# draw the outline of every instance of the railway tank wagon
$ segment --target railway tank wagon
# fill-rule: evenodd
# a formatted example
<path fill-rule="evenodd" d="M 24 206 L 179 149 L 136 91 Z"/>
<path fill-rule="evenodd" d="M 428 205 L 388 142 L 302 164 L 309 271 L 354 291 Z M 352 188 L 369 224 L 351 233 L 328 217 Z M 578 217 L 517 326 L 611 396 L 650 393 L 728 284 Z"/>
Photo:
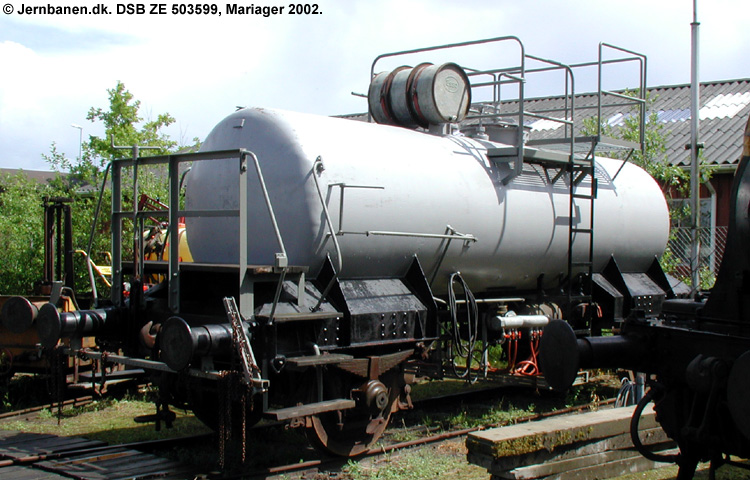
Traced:
<path fill-rule="evenodd" d="M 206 139 L 200 153 L 116 160 L 112 165 L 113 270 L 111 303 L 90 310 L 65 313 L 50 305 L 42 306 L 35 324 L 44 347 L 54 350 L 61 338 L 96 336 L 100 349 L 64 349 L 69 354 L 100 358 L 152 370 L 160 389 L 159 418 L 169 419 L 168 404 L 190 407 L 205 422 L 223 431 L 234 422 L 251 423 L 265 416 L 306 428 L 313 442 L 339 455 L 356 455 L 368 449 L 383 432 L 394 410 L 410 407 L 410 384 L 416 375 L 473 377 L 487 368 L 486 349 L 510 338 L 532 340 L 552 318 L 561 318 L 591 333 L 603 323 L 612 324 L 638 305 L 655 307 L 673 291 L 655 259 L 665 248 L 669 225 L 666 203 L 658 185 L 640 167 L 594 154 L 579 156 L 571 136 L 567 154 L 532 148 L 524 139 L 523 89 L 515 103 L 520 105 L 512 122 L 496 112 L 501 77 L 524 85 L 526 54 L 516 37 L 501 37 L 472 43 L 520 45 L 520 66 L 492 72 L 494 99 L 490 104 L 470 101 L 482 71 L 463 69 L 452 63 L 399 68 L 374 75 L 369 94 L 370 114 L 379 124 L 260 108 L 241 109 L 220 122 Z M 143 262 L 139 235 L 133 235 L 133 262 L 123 261 L 123 221 L 132 218 L 134 224 L 147 215 L 168 217 L 171 237 L 177 238 L 178 219 L 184 216 L 193 262 L 181 262 L 175 241 L 166 262 Z M 123 179 L 129 169 L 135 178 L 138 165 L 169 164 L 170 209 L 160 212 L 126 211 Z M 192 162 L 185 194 L 185 208 L 180 207 L 179 165 Z M 163 282 L 142 290 L 143 279 L 152 274 L 165 274 Z M 567 109 L 557 121 L 574 126 Z M 132 182 L 132 198 L 139 198 L 138 182 Z M 125 299 L 123 282 L 130 282 L 130 296 Z"/>
<path fill-rule="evenodd" d="M 415 255 L 431 282 L 433 293 L 445 295 L 450 274 L 459 271 L 475 293 L 534 290 L 541 284 L 544 289 L 557 286 L 567 269 L 569 192 L 564 183 L 552 184 L 541 168 L 530 165 L 508 186 L 501 182 L 511 167 L 492 161 L 491 151 L 506 145 L 459 136 L 436 136 L 394 127 L 267 109 L 244 109 L 229 116 L 214 129 L 203 145 L 208 150 L 247 148 L 261 158 L 263 172 L 291 263 L 310 266 L 312 274 L 318 273 L 326 257 L 337 257 L 316 188 L 319 183 L 342 252 L 341 278 L 385 278 L 405 273 Z M 600 157 L 595 166 L 598 185 L 594 269 L 600 271 L 615 251 L 622 269 L 645 271 L 667 243 L 669 221 L 666 203 L 658 184 L 638 166 Z M 192 170 L 186 198 L 188 208 L 199 210 L 239 205 L 236 162 L 200 163 Z M 225 218 L 199 217 L 187 219 L 191 251 L 196 261 L 210 263 L 238 263 L 238 222 Z M 248 263 L 265 264 L 279 250 L 259 187 L 251 184 L 248 209 L 254 213 Z M 575 211 L 575 224 L 588 224 L 589 211 Z"/>

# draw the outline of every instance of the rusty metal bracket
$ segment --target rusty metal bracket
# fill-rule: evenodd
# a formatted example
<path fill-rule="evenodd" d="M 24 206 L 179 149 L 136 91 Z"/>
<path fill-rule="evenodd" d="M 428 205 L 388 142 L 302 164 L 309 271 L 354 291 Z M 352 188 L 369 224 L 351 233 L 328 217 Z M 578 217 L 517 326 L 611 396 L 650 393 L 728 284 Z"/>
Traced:
<path fill-rule="evenodd" d="M 255 359 L 249 339 L 246 334 L 238 308 L 234 297 L 225 297 L 223 301 L 227 315 L 232 327 L 234 344 L 236 345 L 242 367 L 243 380 L 245 384 L 252 388 L 252 394 L 267 392 L 269 381 L 262 379 L 260 369 Z"/>

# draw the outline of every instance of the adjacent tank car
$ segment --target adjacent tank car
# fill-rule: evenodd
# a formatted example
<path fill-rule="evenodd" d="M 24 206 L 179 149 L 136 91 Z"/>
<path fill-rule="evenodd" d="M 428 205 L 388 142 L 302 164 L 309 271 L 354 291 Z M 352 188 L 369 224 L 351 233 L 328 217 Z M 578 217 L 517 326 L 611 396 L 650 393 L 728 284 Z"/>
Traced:
<path fill-rule="evenodd" d="M 541 365 L 547 379 L 560 391 L 570 386 L 578 368 L 621 367 L 649 374 L 649 392 L 640 400 L 631 424 L 631 435 L 634 444 L 645 457 L 658 462 L 675 462 L 679 467 L 678 480 L 692 479 L 699 461 L 711 461 L 711 479 L 720 465 L 734 463 L 730 456 L 750 458 L 750 416 L 748 412 L 750 353 L 750 259 L 747 246 L 750 241 L 750 119 L 745 130 L 743 156 L 737 168 L 732 193 L 729 228 L 724 256 L 715 285 L 709 293 L 686 299 L 666 299 L 658 316 L 645 315 L 643 311 L 634 311 L 623 324 L 619 336 L 577 338 L 569 325 L 557 320 L 547 325 L 542 342 Z M 654 454 L 643 445 L 638 437 L 638 420 L 643 408 L 652 401 L 661 426 L 680 448 L 677 455 Z"/>

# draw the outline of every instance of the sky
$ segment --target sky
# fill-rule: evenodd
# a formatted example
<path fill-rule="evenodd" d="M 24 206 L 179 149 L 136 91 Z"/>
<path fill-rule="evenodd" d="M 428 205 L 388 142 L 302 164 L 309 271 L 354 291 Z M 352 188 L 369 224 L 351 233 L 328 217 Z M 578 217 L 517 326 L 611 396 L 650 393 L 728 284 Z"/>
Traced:
<path fill-rule="evenodd" d="M 146 120 L 169 112 L 177 121 L 164 132 L 181 144 L 191 144 L 194 136 L 204 140 L 214 125 L 241 105 L 276 108 L 326 115 L 367 112 L 367 100 L 351 94 L 367 92 L 372 62 L 379 54 L 488 38 L 515 36 L 522 41 L 526 53 L 570 64 L 596 60 L 600 41 L 647 55 L 647 86 L 689 84 L 693 0 L 462 0 L 326 0 L 300 5 L 318 9 L 319 14 L 289 14 L 290 5 L 280 0 L 252 0 L 238 4 L 208 0 L 221 15 L 190 15 L 172 11 L 188 4 L 163 3 L 166 14 L 150 13 L 152 3 L 144 3 L 145 14 L 118 13 L 117 2 L 103 0 L 109 14 L 62 15 L 34 12 L 34 7 L 74 5 L 92 8 L 101 3 L 87 0 L 2 0 L 4 12 L 0 14 L 0 168 L 50 169 L 42 156 L 55 143 L 59 152 L 74 160 L 78 155 L 80 137 L 103 136 L 103 126 L 85 119 L 90 107 L 108 108 L 108 93 L 120 80 L 141 104 L 141 116 Z M 750 32 L 747 28 L 750 6 L 747 0 L 698 0 L 697 16 L 700 23 L 700 80 L 708 81 L 750 78 Z M 478 47 L 455 49 L 377 63 L 376 72 L 404 64 L 451 61 L 480 69 L 518 64 L 519 50 L 516 41 L 504 41 Z M 527 81 L 527 95 L 562 94 L 562 80 L 551 73 Z M 632 67 L 607 70 L 604 89 L 636 86 L 637 68 L 631 61 Z M 576 74 L 576 93 L 596 89 L 596 73 L 588 68 Z M 284 8 L 279 13 L 267 15 L 230 12 L 230 5 Z"/>

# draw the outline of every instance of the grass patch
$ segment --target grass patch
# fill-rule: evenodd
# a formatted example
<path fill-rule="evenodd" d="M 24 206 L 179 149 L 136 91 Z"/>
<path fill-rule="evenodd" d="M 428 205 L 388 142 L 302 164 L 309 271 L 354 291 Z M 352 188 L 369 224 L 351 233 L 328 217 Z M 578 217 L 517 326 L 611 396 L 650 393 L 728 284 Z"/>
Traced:
<path fill-rule="evenodd" d="M 468 464 L 465 459 L 466 451 L 462 440 L 456 440 L 438 445 L 400 451 L 389 454 L 376 461 L 367 460 L 359 461 L 350 460 L 343 471 L 345 478 L 352 480 L 432 480 L 438 478 L 459 478 L 463 480 L 486 480 L 488 475 L 486 469 Z"/>
<path fill-rule="evenodd" d="M 472 391 L 480 391 L 502 386 L 502 382 L 494 382 L 491 380 L 481 380 L 471 384 L 464 380 L 452 378 L 438 380 L 429 380 L 421 381 L 412 385 L 411 397 L 413 401 L 418 401 L 435 397 L 464 393 Z"/>
<path fill-rule="evenodd" d="M 678 470 L 677 466 L 672 465 L 644 472 L 629 474 L 611 479 L 609 480 L 676 480 Z M 749 476 L 748 470 L 738 467 L 729 465 L 725 465 L 716 470 L 716 480 L 747 480 Z M 710 478 L 709 473 L 709 463 L 700 463 L 693 480 L 707 480 Z"/>
<path fill-rule="evenodd" d="M 490 425 L 503 425 L 513 423 L 516 419 L 533 414 L 536 408 L 534 404 L 530 404 L 524 407 L 518 407 L 500 398 L 500 400 L 491 405 L 476 404 L 468 405 L 460 405 L 457 411 L 452 413 L 435 413 L 430 416 L 423 416 L 420 423 L 430 429 L 438 429 L 447 431 L 464 429 Z"/>
<path fill-rule="evenodd" d="M 174 423 L 174 428 L 168 429 L 162 424 L 162 431 L 156 432 L 153 423 L 141 424 L 134 422 L 135 417 L 152 414 L 156 411 L 153 404 L 144 400 L 126 398 L 118 399 L 105 398 L 84 406 L 64 408 L 59 424 L 56 410 L 42 410 L 35 420 L 20 420 L 0 422 L 0 429 L 65 436 L 83 436 L 90 439 L 103 441 L 112 444 L 117 444 L 183 436 L 210 432 L 211 431 L 193 416 L 185 412 L 175 411 L 177 418 Z"/>

